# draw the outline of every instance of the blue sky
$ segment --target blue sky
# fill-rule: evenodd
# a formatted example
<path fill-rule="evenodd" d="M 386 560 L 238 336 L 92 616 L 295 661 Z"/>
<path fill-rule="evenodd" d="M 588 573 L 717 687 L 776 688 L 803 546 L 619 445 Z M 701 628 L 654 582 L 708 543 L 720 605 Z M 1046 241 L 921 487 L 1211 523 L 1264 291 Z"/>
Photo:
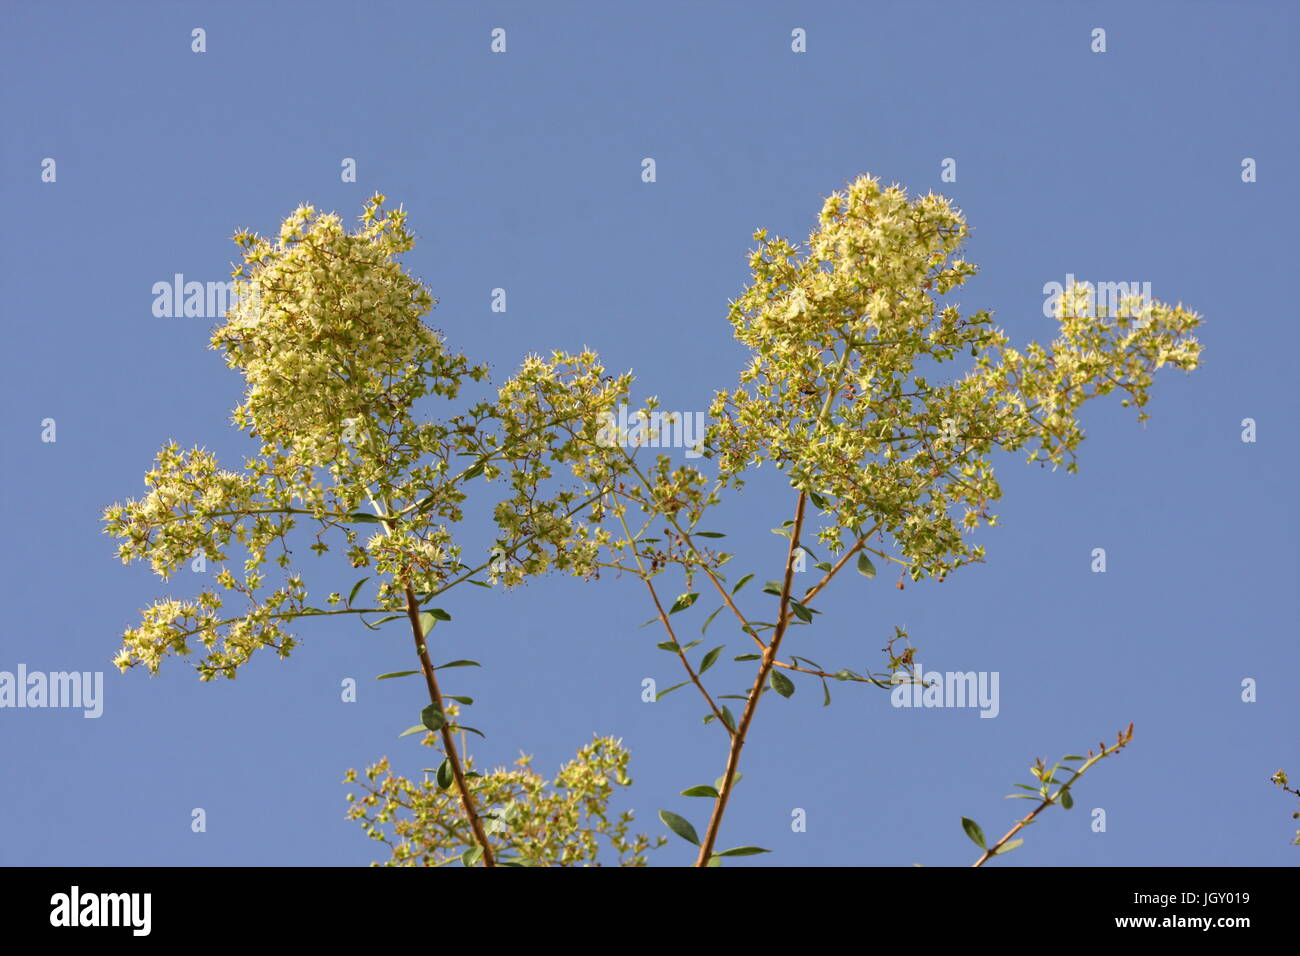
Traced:
<path fill-rule="evenodd" d="M 1114 400 L 1087 407 L 1078 476 L 1000 458 L 1000 527 L 980 532 L 988 563 L 899 591 L 889 575 L 838 582 L 801 640 L 808 657 L 860 670 L 879 666 L 886 636 L 905 625 L 926 669 L 1000 673 L 1000 712 L 896 709 L 879 690 L 840 684 L 827 710 L 814 684 L 760 708 L 721 841 L 776 851 L 735 865 L 970 863 L 961 815 L 1001 834 L 1028 804 L 1003 799 L 1034 757 L 1079 752 L 1134 721 L 1135 743 L 1080 783 L 1075 811 L 1052 810 L 1002 865 L 1292 865 L 1293 802 L 1267 780 L 1281 766 L 1300 774 L 1297 703 L 1294 308 L 1281 294 L 1295 267 L 1297 9 L 1290 3 L 458 4 L 451 3 L 5 3 L 0 41 L 0 187 L 10 224 L 0 242 L 5 533 L 0 669 L 104 671 L 104 716 L 54 709 L 0 709 L 0 864 L 368 864 L 381 848 L 345 819 L 343 772 L 388 754 L 403 773 L 429 766 L 429 752 L 398 734 L 420 711 L 419 685 L 371 678 L 410 666 L 409 634 L 315 621 L 291 660 L 257 659 L 235 681 L 204 684 L 175 660 L 156 679 L 110 668 L 122 632 L 155 597 L 184 589 L 117 562 L 98 519 L 103 506 L 142 493 L 141 477 L 164 440 L 208 447 L 233 464 L 252 446 L 226 423 L 243 384 L 206 345 L 214 319 L 155 317 L 154 282 L 227 279 L 237 228 L 270 232 L 302 201 L 353 218 L 376 189 L 405 206 L 421 241 L 405 261 L 441 301 L 428 321 L 501 381 L 527 352 L 590 346 L 670 409 L 703 409 L 746 361 L 725 319 L 757 227 L 803 240 L 826 194 L 862 172 L 954 198 L 974 228 L 966 254 L 982 268 L 959 297 L 966 312 L 988 307 L 1015 341 L 1052 338 L 1042 286 L 1066 280 L 1150 282 L 1154 295 L 1204 315 L 1202 369 L 1159 375 L 1145 428 Z M 630 805 L 652 835 L 662 806 L 704 823 L 706 803 L 676 794 L 722 773 L 722 741 L 685 690 L 647 705 L 640 682 L 679 680 L 635 580 L 542 578 L 513 593 L 451 593 L 435 656 L 477 658 L 443 689 L 475 696 L 476 759 L 493 767 L 527 751 L 549 773 L 595 733 L 620 736 L 633 752 Z M 789 489 L 759 480 L 718 513 L 739 567 L 777 577 Z M 685 864 L 692 849 L 675 838 L 655 862 Z M 345 677 L 361 685 L 357 703 L 339 700 Z M 495 27 L 507 30 L 507 53 L 488 50 Z M 807 53 L 790 51 L 792 29 L 807 30 Z M 1095 547 L 1107 549 L 1107 573 L 1089 570 Z M 508 290 L 508 312 L 489 310 L 496 287 Z M 641 182 L 642 158 L 656 159 L 657 182 Z M 748 683 L 748 665 L 729 664 L 728 682 Z M 357 160 L 357 182 L 340 181 L 343 158 Z M 190 832 L 193 808 L 207 811 L 207 832 Z M 944 158 L 957 160 L 956 182 L 939 181 Z M 1092 808 L 1106 810 L 1106 833 L 1090 830 Z M 1242 419 L 1256 419 L 1257 442 L 1242 442 Z M 191 52 L 193 28 L 206 30 L 206 53 Z M 807 832 L 791 832 L 793 809 L 806 810 Z M 1095 27 L 1106 29 L 1106 53 L 1090 50 Z M 1244 158 L 1257 161 L 1258 181 L 1242 182 Z M 57 442 L 40 440 L 45 418 L 57 421 Z M 1257 702 L 1241 701 L 1244 679 L 1257 681 Z M 44 158 L 56 160 L 57 181 L 42 182 Z"/>

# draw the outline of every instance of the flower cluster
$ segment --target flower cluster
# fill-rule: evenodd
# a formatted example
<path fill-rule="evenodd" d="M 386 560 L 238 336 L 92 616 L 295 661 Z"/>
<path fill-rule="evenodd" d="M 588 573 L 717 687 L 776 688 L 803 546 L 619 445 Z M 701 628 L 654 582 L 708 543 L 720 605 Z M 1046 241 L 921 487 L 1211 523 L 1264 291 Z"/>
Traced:
<path fill-rule="evenodd" d="M 596 737 L 549 781 L 532 769 L 530 757 L 522 757 L 513 769 L 500 768 L 476 778 L 474 789 L 498 860 L 524 866 L 601 866 L 601 849 L 612 850 L 619 866 L 645 866 L 648 852 L 667 841 L 631 833 L 632 811 L 611 814 L 609 803 L 616 789 L 631 786 L 627 771 L 629 754 L 618 739 Z M 436 774 L 420 783 L 392 773 L 386 757 L 364 771 L 363 794 L 349 794 L 349 818 L 360 821 L 368 836 L 387 845 L 391 854 L 384 866 L 432 866 L 454 863 L 476 849 L 468 827 L 456 812 L 454 793 L 439 785 Z M 345 782 L 360 782 L 356 770 L 347 773 Z"/>
<path fill-rule="evenodd" d="M 1083 435 L 1075 414 L 1082 402 L 1117 388 L 1129 393 L 1125 402 L 1145 406 L 1153 371 L 1163 365 L 1194 369 L 1200 346 L 1189 334 L 1199 322 L 1196 314 L 1156 302 L 1129 300 L 1115 316 L 1089 315 L 1082 295 L 1062 296 L 1061 337 L 1049 347 L 1013 348 L 984 311 L 964 316 L 957 305 L 940 300 L 975 273 L 975 266 L 956 255 L 969 230 L 961 214 L 944 197 L 929 195 L 911 201 L 898 185 L 883 189 L 875 179 L 863 176 L 827 200 L 803 255 L 792 243 L 757 232 L 760 246 L 749 259 L 754 280 L 729 311 L 736 337 L 754 352 L 738 388 L 717 393 L 707 445 L 725 481 L 742 484 L 744 471 L 769 460 L 789 474 L 793 487 L 808 492 L 823 517 L 819 537 L 836 551 L 874 526 L 894 538 L 912 577 L 941 576 L 983 554 L 967 543 L 966 532 L 996 518 L 987 508 L 1002 495 L 988 456 L 995 449 L 1014 450 L 1034 441 L 1034 459 L 1075 467 L 1073 454 Z M 969 352 L 975 367 L 943 384 L 932 383 L 936 371 Z"/>

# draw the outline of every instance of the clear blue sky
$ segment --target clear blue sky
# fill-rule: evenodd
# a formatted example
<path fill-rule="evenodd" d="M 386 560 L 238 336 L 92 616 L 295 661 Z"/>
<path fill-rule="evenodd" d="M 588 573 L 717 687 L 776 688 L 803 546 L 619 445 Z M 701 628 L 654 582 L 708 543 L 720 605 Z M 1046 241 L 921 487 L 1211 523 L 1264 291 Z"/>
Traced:
<path fill-rule="evenodd" d="M 1081 783 L 1075 811 L 1053 810 L 1003 865 L 1294 864 L 1292 804 L 1267 778 L 1281 766 L 1298 776 L 1295 313 L 1283 292 L 1296 264 L 1296 5 L 1289 3 L 215 3 L 4 3 L 0 33 L 0 187 L 8 224 L 1 242 L 4 533 L 0 670 L 104 670 L 104 716 L 92 721 L 70 710 L 0 710 L 0 864 L 367 864 L 381 848 L 345 819 L 343 772 L 386 754 L 406 773 L 431 764 L 413 737 L 396 739 L 421 708 L 418 684 L 371 678 L 410 665 L 409 634 L 316 621 L 288 662 L 262 655 L 233 682 L 201 684 L 185 663 L 121 676 L 107 664 L 141 607 L 174 588 L 116 560 L 98 519 L 103 505 L 141 494 L 141 476 L 165 439 L 206 446 L 234 464 L 252 445 L 226 424 L 242 383 L 206 345 L 213 319 L 154 317 L 154 282 L 227 278 L 238 227 L 270 232 L 301 201 L 353 217 L 376 189 L 405 205 L 422 240 L 406 261 L 441 300 L 429 322 L 502 379 L 527 351 L 590 346 L 671 409 L 703 409 L 745 361 L 724 314 L 743 284 L 755 227 L 804 239 L 825 194 L 861 172 L 954 197 L 975 229 L 967 253 L 983 270 L 960 297 L 967 311 L 988 307 L 1016 341 L 1052 338 L 1041 287 L 1072 274 L 1083 280 L 1149 282 L 1156 297 L 1185 303 L 1205 316 L 1203 368 L 1160 375 L 1145 429 L 1116 401 L 1087 408 L 1079 476 L 1001 459 L 1001 526 L 981 533 L 989 562 L 900 592 L 887 575 L 836 586 L 803 650 L 825 664 L 870 669 L 894 624 L 907 626 L 926 669 L 1000 672 L 1001 713 L 894 709 L 882 691 L 840 684 L 828 710 L 814 684 L 761 707 L 722 841 L 770 846 L 769 864 L 957 865 L 974 859 L 959 816 L 1001 833 L 1028 804 L 1002 799 L 1033 758 L 1079 751 L 1135 721 L 1136 742 Z M 686 690 L 651 705 L 640 701 L 641 678 L 678 679 L 635 580 L 546 578 L 515 593 L 450 594 L 438 656 L 478 658 L 485 668 L 449 673 L 447 691 L 474 695 L 478 760 L 495 766 L 526 750 L 549 773 L 595 732 L 620 736 L 633 751 L 631 805 L 651 834 L 662 806 L 704 822 L 705 804 L 676 794 L 722 772 L 721 741 Z M 775 578 L 789 493 L 760 482 L 718 516 L 741 567 Z M 675 838 L 657 862 L 686 863 L 690 848 Z M 343 678 L 358 678 L 360 701 L 340 702 Z M 494 27 L 507 29 L 508 53 L 488 51 Z M 1091 808 L 1106 808 L 1107 833 L 1089 831 Z M 508 312 L 489 311 L 494 287 L 508 289 Z M 1093 548 L 1107 549 L 1108 573 L 1089 571 Z M 340 182 L 342 158 L 357 159 L 358 182 Z M 791 29 L 807 30 L 807 53 L 790 52 Z M 190 832 L 192 808 L 207 810 L 208 832 Z M 1107 53 L 1090 52 L 1092 28 L 1107 30 Z M 807 833 L 790 832 L 792 809 L 807 810 Z M 641 182 L 642 158 L 657 160 L 657 183 Z M 42 419 L 57 420 L 57 443 L 41 443 Z M 1241 702 L 1242 679 L 1258 681 L 1258 702 Z M 207 53 L 190 52 L 193 28 L 206 29 Z M 1241 182 L 1244 157 L 1258 161 L 1258 182 Z M 1245 417 L 1258 421 L 1258 442 L 1240 441 Z M 41 182 L 43 158 L 57 160 L 57 182 Z M 957 159 L 957 182 L 939 181 L 947 157 Z"/>

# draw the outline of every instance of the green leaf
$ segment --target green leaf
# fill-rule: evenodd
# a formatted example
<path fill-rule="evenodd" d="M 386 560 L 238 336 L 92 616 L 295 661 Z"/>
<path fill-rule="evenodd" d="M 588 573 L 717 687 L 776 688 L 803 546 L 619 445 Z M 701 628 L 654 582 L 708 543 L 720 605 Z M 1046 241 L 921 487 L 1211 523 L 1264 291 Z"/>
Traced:
<path fill-rule="evenodd" d="M 715 789 L 720 791 L 724 782 L 724 777 L 718 777 L 714 784 Z M 733 787 L 740 782 L 743 777 L 742 773 L 736 773 L 733 778 Z"/>
<path fill-rule="evenodd" d="M 680 648 L 676 642 L 672 641 L 665 641 L 656 644 L 656 647 L 663 650 L 671 652 L 677 652 Z"/>
<path fill-rule="evenodd" d="M 444 695 L 444 696 L 461 704 L 467 706 L 473 705 L 474 701 L 473 697 L 453 695 Z"/>
<path fill-rule="evenodd" d="M 829 687 L 824 677 L 822 680 L 822 684 L 824 692 L 824 697 L 823 708 L 831 705 L 831 695 L 829 691 Z"/>
<path fill-rule="evenodd" d="M 1072 761 L 1084 760 L 1085 758 L 1079 755 L 1067 755 L 1062 758 L 1063 760 Z"/>
<path fill-rule="evenodd" d="M 451 621 L 452 619 L 451 615 L 443 609 L 439 608 L 431 608 L 426 612 L 433 616 L 436 620 L 443 621 Z"/>
<path fill-rule="evenodd" d="M 462 659 L 460 660 L 456 660 L 443 664 L 435 669 L 439 670 L 456 667 L 473 666 L 477 667 L 482 665 L 475 661 Z"/>
<path fill-rule="evenodd" d="M 726 536 L 724 533 L 698 531 L 693 533 L 698 537 L 713 538 L 722 538 Z"/>
<path fill-rule="evenodd" d="M 419 621 L 422 634 L 428 635 L 432 629 L 436 626 L 437 620 L 431 613 L 426 612 L 419 615 Z"/>
<path fill-rule="evenodd" d="M 400 618 L 406 617 L 406 614 L 392 614 L 384 617 L 372 624 L 368 622 L 362 616 L 362 621 L 370 630 L 379 630 L 381 625 L 387 622 Z"/>
<path fill-rule="evenodd" d="M 706 633 L 707 629 L 716 616 L 726 607 L 723 605 L 718 607 L 715 611 L 710 614 L 704 623 L 701 629 L 701 634 Z"/>
<path fill-rule="evenodd" d="M 815 569 L 827 572 L 831 571 L 834 567 L 828 562 L 823 561 L 814 565 Z"/>
<path fill-rule="evenodd" d="M 466 867 L 471 867 L 481 858 L 483 851 L 482 846 L 476 846 L 464 852 L 461 856 L 462 864 Z"/>
<path fill-rule="evenodd" d="M 792 600 L 789 605 L 798 618 L 805 623 L 811 623 L 813 616 L 811 611 L 803 605 L 798 602 Z"/>
<path fill-rule="evenodd" d="M 733 660 L 738 662 L 758 660 L 761 659 L 761 655 L 757 654 L 742 654 L 733 658 Z"/>
<path fill-rule="evenodd" d="M 827 506 L 827 502 L 825 498 L 818 493 L 809 491 L 808 495 L 813 504 L 819 509 L 825 509 Z"/>
<path fill-rule="evenodd" d="M 672 606 L 669 612 L 671 614 L 677 613 L 690 607 L 695 603 L 698 598 L 698 593 L 689 593 L 679 596 Z"/>
<path fill-rule="evenodd" d="M 725 645 L 721 645 L 706 653 L 701 662 L 698 673 L 702 674 L 708 670 L 716 661 L 720 653 L 725 647 Z"/>
<path fill-rule="evenodd" d="M 1007 843 L 998 848 L 994 855 L 1001 855 L 1009 852 L 1024 844 L 1024 839 L 1022 838 Z"/>
<path fill-rule="evenodd" d="M 686 681 L 672 686 L 657 693 L 655 698 L 656 702 L 673 691 L 687 685 L 686 684 L 690 681 Z"/>
<path fill-rule="evenodd" d="M 733 596 L 741 590 L 754 576 L 753 574 L 747 574 L 739 580 L 731 592 Z"/>
<path fill-rule="evenodd" d="M 662 822 L 674 833 L 688 842 L 698 846 L 700 842 L 697 832 L 690 822 L 678 815 L 666 810 L 659 810 L 659 816 Z"/>
<path fill-rule="evenodd" d="M 462 475 L 462 480 L 468 480 L 474 478 L 483 473 L 484 469 L 484 462 L 478 462 Z"/>
<path fill-rule="evenodd" d="M 863 575 L 868 578 L 874 578 L 876 575 L 876 570 L 868 555 L 864 552 L 860 552 L 857 563 L 857 570 Z"/>
<path fill-rule="evenodd" d="M 368 580 L 368 576 L 358 581 L 351 590 L 347 599 L 347 605 L 350 606 L 364 584 Z"/>
<path fill-rule="evenodd" d="M 722 717 L 723 722 L 729 731 L 736 734 L 736 726 L 734 717 L 727 706 L 723 705 L 721 709 Z"/>
<path fill-rule="evenodd" d="M 690 788 L 681 792 L 681 796 L 692 797 L 718 797 L 718 792 L 714 787 L 706 785 L 698 785 Z"/>
<path fill-rule="evenodd" d="M 427 728 L 422 723 L 408 728 L 399 735 L 398 738 L 417 733 L 422 733 L 427 732 Z"/>
<path fill-rule="evenodd" d="M 763 848 L 752 846 L 742 846 L 733 848 L 717 853 L 716 856 L 721 857 L 738 857 L 749 856 L 771 852 Z"/>
<path fill-rule="evenodd" d="M 780 596 L 782 592 L 782 581 L 767 581 L 763 588 L 763 592 L 777 596 Z"/>
<path fill-rule="evenodd" d="M 790 698 L 795 693 L 795 685 L 790 679 L 776 669 L 774 667 L 769 673 L 770 682 L 772 687 L 777 693 L 786 698 Z"/>
<path fill-rule="evenodd" d="M 422 673 L 421 671 L 415 670 L 408 670 L 406 671 L 392 672 L 379 675 L 375 680 L 381 680 L 394 678 L 413 675 Z"/>
<path fill-rule="evenodd" d="M 981 849 L 987 849 L 983 832 L 979 825 L 974 821 L 965 817 L 961 817 L 961 823 L 963 828 L 968 837 Z"/>
<path fill-rule="evenodd" d="M 1069 790 L 1062 790 L 1059 797 L 1060 802 L 1063 809 L 1068 810 L 1072 808 L 1074 804 L 1074 801 Z"/>
<path fill-rule="evenodd" d="M 454 775 L 449 758 L 445 758 L 436 770 L 436 779 L 438 787 L 445 790 L 454 782 Z"/>
<path fill-rule="evenodd" d="M 421 716 L 421 721 L 425 728 L 432 732 L 436 732 L 440 730 L 446 722 L 446 719 L 440 708 L 431 704 L 422 709 Z"/>
<path fill-rule="evenodd" d="M 452 724 L 449 729 L 457 731 L 473 733 L 485 739 L 486 739 L 486 735 L 480 730 L 476 728 L 464 725 L 456 724 Z"/>
<path fill-rule="evenodd" d="M 365 512 L 359 511 L 349 515 L 349 520 L 359 523 L 380 523 L 381 519 L 376 515 Z"/>

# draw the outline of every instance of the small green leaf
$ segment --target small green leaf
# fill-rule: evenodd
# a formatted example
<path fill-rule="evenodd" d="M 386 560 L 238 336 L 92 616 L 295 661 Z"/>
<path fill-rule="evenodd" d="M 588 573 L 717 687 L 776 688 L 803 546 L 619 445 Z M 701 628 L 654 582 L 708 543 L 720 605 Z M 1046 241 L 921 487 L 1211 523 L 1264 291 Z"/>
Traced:
<path fill-rule="evenodd" d="M 994 855 L 1001 855 L 1009 852 L 1024 844 L 1024 839 L 1022 838 L 1007 843 L 998 848 Z"/>
<path fill-rule="evenodd" d="M 480 730 L 476 728 L 464 725 L 456 724 L 452 724 L 449 729 L 456 731 L 473 733 L 485 739 L 486 739 L 486 735 Z"/>
<path fill-rule="evenodd" d="M 408 670 L 406 671 L 392 672 L 379 675 L 375 680 L 381 680 L 394 678 L 413 675 L 422 673 L 421 671 L 415 670 Z"/>
<path fill-rule="evenodd" d="M 778 581 L 767 581 L 763 588 L 763 592 L 777 596 L 780 596 L 782 592 L 782 582 Z"/>
<path fill-rule="evenodd" d="M 771 852 L 763 848 L 752 846 L 742 846 L 733 848 L 717 853 L 716 856 L 721 857 L 738 857 L 749 856 Z"/>
<path fill-rule="evenodd" d="M 484 469 L 484 462 L 478 462 L 462 475 L 462 480 L 468 480 L 474 478 L 483 473 Z"/>
<path fill-rule="evenodd" d="M 664 641 L 656 644 L 656 647 L 663 650 L 671 652 L 677 652 L 680 648 L 676 642 L 672 641 Z"/>
<path fill-rule="evenodd" d="M 427 732 L 427 728 L 422 723 L 408 728 L 399 735 L 398 738 L 417 733 L 422 733 Z"/>
<path fill-rule="evenodd" d="M 365 512 L 359 511 L 349 515 L 349 520 L 360 523 L 380 523 L 381 519 L 376 515 Z"/>
<path fill-rule="evenodd" d="M 741 590 L 754 576 L 753 574 L 747 574 L 739 580 L 731 592 L 733 596 Z"/>
<path fill-rule="evenodd" d="M 445 790 L 454 782 L 454 775 L 449 758 L 445 758 L 439 766 L 436 773 L 436 779 L 438 787 Z"/>
<path fill-rule="evenodd" d="M 695 603 L 698 598 L 698 593 L 689 593 L 679 596 L 672 606 L 669 612 L 671 614 L 677 613 L 690 607 Z"/>
<path fill-rule="evenodd" d="M 824 692 L 823 708 L 831 705 L 831 695 L 829 691 L 829 687 L 824 677 L 822 680 L 822 684 Z"/>
<path fill-rule="evenodd" d="M 656 702 L 673 691 L 687 685 L 686 684 L 690 681 L 686 681 L 672 686 L 657 693 L 655 698 Z"/>
<path fill-rule="evenodd" d="M 364 584 L 368 580 L 368 576 L 358 581 L 351 590 L 347 599 L 347 605 L 350 606 Z"/>
<path fill-rule="evenodd" d="M 715 611 L 710 614 L 704 623 L 701 629 L 701 634 L 706 633 L 707 629 L 714 619 L 725 607 L 724 605 L 718 607 Z"/>
<path fill-rule="evenodd" d="M 857 563 L 857 570 L 863 575 L 868 578 L 874 578 L 876 575 L 876 570 L 868 555 L 864 552 L 860 552 Z"/>
<path fill-rule="evenodd" d="M 736 734 L 736 726 L 734 717 L 727 706 L 723 705 L 721 709 L 722 717 L 723 722 L 729 731 Z"/>
<path fill-rule="evenodd" d="M 421 632 L 426 635 L 430 633 L 432 629 L 436 626 L 437 620 L 431 613 L 426 612 L 419 615 L 419 620 Z"/>
<path fill-rule="evenodd" d="M 473 666 L 477 667 L 482 665 L 475 661 L 461 659 L 463 660 L 455 660 L 441 665 L 435 669 L 439 670 L 456 667 Z"/>
<path fill-rule="evenodd" d="M 474 701 L 473 697 L 454 695 L 443 695 L 449 699 L 454 700 L 463 705 L 468 706 L 473 705 Z"/>
<path fill-rule="evenodd" d="M 966 817 L 961 817 L 961 823 L 963 828 L 968 837 L 981 849 L 986 849 L 985 838 L 982 830 L 976 822 Z"/>
<path fill-rule="evenodd" d="M 813 504 L 819 509 L 825 509 L 827 506 L 827 502 L 825 498 L 818 493 L 809 491 L 808 495 Z"/>
<path fill-rule="evenodd" d="M 724 777 L 718 777 L 714 784 L 715 789 L 721 791 L 724 781 Z M 736 773 L 733 778 L 733 787 L 740 782 L 743 777 L 742 773 Z"/>
<path fill-rule="evenodd" d="M 462 853 L 461 858 L 462 864 L 466 867 L 471 867 L 481 858 L 483 851 L 482 846 L 476 846 Z"/>
<path fill-rule="evenodd" d="M 789 605 L 798 618 L 805 623 L 811 623 L 813 616 L 811 610 L 798 602 L 792 600 Z"/>
<path fill-rule="evenodd" d="M 721 645 L 706 653 L 701 662 L 698 673 L 702 674 L 708 670 L 716 661 L 720 652 L 724 649 L 725 645 Z"/>
<path fill-rule="evenodd" d="M 421 721 L 425 728 L 432 732 L 436 732 L 440 730 L 446 722 L 445 717 L 440 708 L 431 704 L 422 709 L 421 716 Z"/>
<path fill-rule="evenodd" d="M 659 816 L 662 822 L 675 834 L 694 845 L 699 846 L 699 837 L 694 827 L 681 816 L 666 810 L 659 810 Z"/>
<path fill-rule="evenodd" d="M 706 785 L 698 785 L 690 788 L 681 792 L 681 796 L 692 797 L 718 797 L 718 791 L 713 787 Z"/>
<path fill-rule="evenodd" d="M 787 677 L 774 668 L 770 671 L 769 676 L 770 682 L 772 687 L 777 693 L 786 698 L 790 698 L 795 691 L 795 684 Z"/>
<path fill-rule="evenodd" d="M 757 654 L 742 654 L 733 658 L 733 660 L 738 662 L 758 660 L 761 659 L 761 655 Z"/>
<path fill-rule="evenodd" d="M 1069 790 L 1062 790 L 1059 797 L 1062 808 L 1068 810 L 1072 808 L 1074 804 L 1073 799 Z"/>
<path fill-rule="evenodd" d="M 1086 759 L 1082 756 L 1078 755 L 1066 755 L 1061 759 L 1069 761 L 1077 761 Z"/>
<path fill-rule="evenodd" d="M 429 613 L 436 619 L 440 621 L 451 621 L 452 619 L 451 615 L 443 609 L 439 608 L 430 608 L 427 613 Z"/>
<path fill-rule="evenodd" d="M 698 537 L 713 538 L 722 538 L 726 536 L 724 533 L 698 531 L 693 533 Z"/>

